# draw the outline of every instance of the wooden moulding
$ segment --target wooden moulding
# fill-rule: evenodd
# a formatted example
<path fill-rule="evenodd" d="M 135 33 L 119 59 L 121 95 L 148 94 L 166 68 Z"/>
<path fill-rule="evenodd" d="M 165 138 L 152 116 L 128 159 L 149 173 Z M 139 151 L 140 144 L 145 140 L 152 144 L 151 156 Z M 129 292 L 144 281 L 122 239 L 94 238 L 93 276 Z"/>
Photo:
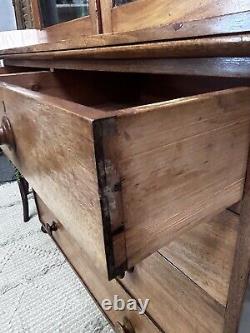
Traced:
<path fill-rule="evenodd" d="M 111 59 L 107 60 L 96 59 L 96 60 L 81 59 L 72 60 L 68 59 L 64 60 L 40 60 L 6 59 L 5 64 L 9 66 L 40 68 L 44 68 L 69 69 L 85 71 L 113 72 L 130 73 L 140 73 L 179 75 L 185 75 L 215 77 L 213 76 L 232 78 L 250 78 L 250 57 L 211 57 L 209 58 L 191 58 L 169 59 L 136 59 L 126 60 L 122 59 L 114 60 Z"/>
<path fill-rule="evenodd" d="M 46 51 L 38 53 L 25 53 L 4 55 L 4 59 L 21 60 L 49 60 L 53 59 L 53 61 L 71 59 L 69 60 L 78 59 L 125 59 L 170 58 L 174 58 L 211 57 L 209 56 L 217 57 L 228 56 L 226 57 L 249 56 L 250 54 L 250 35 L 246 33 L 229 36 L 209 37 L 174 41 L 154 42 L 128 45 L 99 47 L 82 49 L 53 51 Z"/>
<path fill-rule="evenodd" d="M 162 25 L 158 27 L 120 33 L 109 34 L 111 33 L 89 36 L 77 36 L 73 39 L 63 40 L 55 42 L 50 42 L 50 37 L 48 31 L 47 33 L 43 31 L 43 37 L 48 41 L 44 44 L 33 45 L 29 42 L 23 47 L 17 47 L 20 45 L 16 45 L 16 48 L 11 48 L 7 45 L 0 53 L 1 56 L 12 54 L 33 53 L 57 51 L 81 49 L 133 44 L 134 45 L 139 42 L 162 41 L 204 37 L 209 36 L 227 34 L 245 33 L 250 31 L 250 11 L 247 11 L 239 13 L 231 14 L 198 20 L 182 22 L 182 29 L 176 30 L 176 24 Z M 35 41 L 33 44 L 37 44 Z"/>
<path fill-rule="evenodd" d="M 39 4 L 38 0 L 30 0 L 31 12 L 32 10 L 33 26 L 34 28 L 40 30 L 42 29 L 42 24 L 41 20 Z"/>

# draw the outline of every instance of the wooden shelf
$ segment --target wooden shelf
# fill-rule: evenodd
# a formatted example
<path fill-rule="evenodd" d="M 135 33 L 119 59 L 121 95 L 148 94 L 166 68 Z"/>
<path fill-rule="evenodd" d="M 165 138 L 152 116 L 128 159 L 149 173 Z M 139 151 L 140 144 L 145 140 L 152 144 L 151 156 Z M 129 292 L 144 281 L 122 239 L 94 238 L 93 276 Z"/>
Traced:
<path fill-rule="evenodd" d="M 169 245 L 138 264 L 132 274 L 127 274 L 120 282 L 134 298 L 150 299 L 147 312 L 152 319 L 157 322 L 163 331 L 174 333 L 180 332 L 191 333 L 198 331 L 204 333 L 222 333 L 224 328 L 227 309 L 229 286 L 233 271 L 233 267 L 239 223 L 239 216 L 229 211 L 225 211 L 215 217 L 208 219 L 180 237 Z"/>
<path fill-rule="evenodd" d="M 168 246 L 159 251 L 165 258 L 181 271 L 190 279 L 209 294 L 209 295 L 225 307 L 227 303 L 229 285 L 233 264 L 234 255 L 236 244 L 239 221 L 239 216 L 229 211 L 226 211 L 221 214 L 199 225 L 173 242 Z"/>

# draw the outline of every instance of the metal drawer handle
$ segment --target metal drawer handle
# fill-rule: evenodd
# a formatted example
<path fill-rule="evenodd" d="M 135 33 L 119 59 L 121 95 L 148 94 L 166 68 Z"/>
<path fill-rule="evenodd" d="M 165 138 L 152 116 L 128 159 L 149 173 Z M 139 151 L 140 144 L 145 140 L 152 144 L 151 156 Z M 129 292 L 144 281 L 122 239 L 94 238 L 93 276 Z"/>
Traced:
<path fill-rule="evenodd" d="M 42 232 L 49 234 L 51 237 L 52 235 L 52 234 L 55 230 L 56 232 L 58 228 L 56 222 L 53 221 L 53 223 L 51 225 L 48 223 L 42 225 L 41 228 Z"/>
<path fill-rule="evenodd" d="M 126 316 L 125 318 L 124 316 L 123 323 L 122 325 L 120 322 L 117 322 L 116 325 L 116 331 L 119 333 L 135 333 L 135 331 L 131 323 Z"/>
<path fill-rule="evenodd" d="M 2 121 L 0 129 L 0 145 L 8 145 L 10 149 L 15 149 L 15 142 L 14 135 L 9 120 L 5 115 L 2 119 Z"/>
<path fill-rule="evenodd" d="M 130 267 L 132 268 L 127 269 L 127 271 L 122 273 L 116 277 L 120 278 L 118 279 L 124 279 L 125 275 L 125 273 L 133 273 L 134 271 L 134 267 Z"/>

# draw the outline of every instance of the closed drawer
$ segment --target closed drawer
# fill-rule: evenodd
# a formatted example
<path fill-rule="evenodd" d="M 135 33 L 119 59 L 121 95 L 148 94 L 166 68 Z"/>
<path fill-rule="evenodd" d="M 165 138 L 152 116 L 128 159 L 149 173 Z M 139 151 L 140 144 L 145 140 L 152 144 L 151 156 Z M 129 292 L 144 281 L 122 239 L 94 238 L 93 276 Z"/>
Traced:
<path fill-rule="evenodd" d="M 144 77 L 103 73 L 27 73 L 22 75 L 1 76 L 0 97 L 1 116 L 8 116 L 15 139 L 16 150 L 3 145 L 4 151 L 17 167 L 67 231 L 87 254 L 99 271 L 108 272 L 109 280 L 121 274 L 196 224 L 206 216 L 216 214 L 241 199 L 244 182 L 249 140 L 249 112 L 250 88 L 244 87 L 183 97 L 181 91 L 174 94 L 180 97 L 172 100 L 167 90 L 159 97 L 152 96 L 144 86 Z"/>
<path fill-rule="evenodd" d="M 114 279 L 111 281 L 107 281 L 106 275 L 96 270 L 87 253 L 85 253 L 70 234 L 66 231 L 61 223 L 55 218 L 53 214 L 42 201 L 40 197 L 36 194 L 35 196 L 40 220 L 44 225 L 49 224 L 53 221 L 56 221 L 58 229 L 51 234 L 52 238 L 63 253 L 76 273 L 87 288 L 97 304 L 109 320 L 116 331 L 120 333 L 158 333 L 162 332 L 151 320 L 146 313 L 141 314 L 141 309 L 137 308 L 136 310 L 130 311 L 126 309 L 117 311 L 113 308 L 106 311 L 102 307 L 103 300 L 110 300 L 114 305 L 114 297 L 117 297 L 121 300 L 127 303 L 129 299 L 134 299 L 120 284 L 119 282 Z M 121 330 L 121 326 L 128 320 L 130 325 L 128 330 Z M 144 296 L 140 300 L 145 301 Z"/>
<path fill-rule="evenodd" d="M 234 267 L 233 262 L 235 254 L 237 235 L 239 228 L 239 216 L 227 210 L 212 218 L 205 219 L 198 225 L 140 263 L 134 268 L 133 272 L 127 273 L 124 279 L 107 281 L 103 275 L 96 271 L 87 256 L 67 233 L 60 222 L 56 220 L 37 194 L 36 199 L 40 220 L 44 225 L 56 221 L 58 229 L 52 233 L 52 238 L 61 249 L 82 280 L 88 287 L 100 305 L 104 299 L 113 300 L 115 294 L 125 301 L 129 298 L 144 301 L 149 300 L 144 316 L 137 311 L 133 312 L 107 311 L 106 314 L 114 325 L 123 321 L 125 317 L 129 319 L 136 332 L 153 332 L 158 331 L 172 333 L 186 332 L 191 333 L 195 332 L 204 333 L 220 333 L 224 332 L 226 314 L 228 303 L 230 281 Z M 152 324 L 154 322 L 157 327 Z"/>

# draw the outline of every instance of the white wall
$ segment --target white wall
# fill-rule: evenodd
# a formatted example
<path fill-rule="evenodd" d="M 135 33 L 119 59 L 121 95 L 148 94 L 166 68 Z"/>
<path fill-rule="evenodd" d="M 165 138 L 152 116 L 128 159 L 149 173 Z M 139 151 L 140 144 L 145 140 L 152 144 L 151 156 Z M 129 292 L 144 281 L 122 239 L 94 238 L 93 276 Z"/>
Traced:
<path fill-rule="evenodd" d="M 0 31 L 4 31 L 15 30 L 16 28 L 16 24 L 14 8 L 12 2 L 12 0 L 0 0 Z"/>

